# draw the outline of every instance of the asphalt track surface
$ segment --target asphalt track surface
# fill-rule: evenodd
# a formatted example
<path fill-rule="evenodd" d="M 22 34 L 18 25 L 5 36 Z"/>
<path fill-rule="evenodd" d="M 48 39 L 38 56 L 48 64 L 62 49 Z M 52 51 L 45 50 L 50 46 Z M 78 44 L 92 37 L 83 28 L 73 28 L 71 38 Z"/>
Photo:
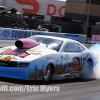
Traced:
<path fill-rule="evenodd" d="M 8 87 L 13 86 L 22 86 L 24 87 L 25 85 L 36 86 L 40 87 L 41 85 L 52 86 L 58 86 L 60 87 L 60 91 L 58 92 L 47 92 L 45 91 L 46 92 L 40 91 L 36 92 L 36 91 L 31 92 L 25 91 L 27 92 L 0 92 L 0 100 L 100 100 L 100 80 L 91 80 L 75 79 L 66 80 L 54 81 L 49 82 L 37 81 L 27 81 L 19 80 L 4 78 L 0 78 L 0 88 L 3 85 L 7 85 Z M 14 45 L 14 41 L 0 41 L 0 47 L 9 46 Z M 88 45 L 87 45 L 88 47 L 90 46 Z"/>

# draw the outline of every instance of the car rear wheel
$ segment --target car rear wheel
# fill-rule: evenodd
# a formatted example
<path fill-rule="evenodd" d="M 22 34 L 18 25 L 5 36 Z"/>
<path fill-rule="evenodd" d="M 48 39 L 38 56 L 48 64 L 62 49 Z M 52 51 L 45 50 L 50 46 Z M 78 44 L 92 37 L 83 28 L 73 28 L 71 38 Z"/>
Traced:
<path fill-rule="evenodd" d="M 88 59 L 87 60 L 84 65 L 82 72 L 82 78 L 85 79 L 90 79 L 90 74 L 91 76 L 94 72 L 94 66 L 93 68 L 94 64 L 94 63 L 92 59 L 90 58 Z"/>
<path fill-rule="evenodd" d="M 50 65 L 48 65 L 45 70 L 44 75 L 44 81 L 49 81 L 51 79 L 52 73 L 52 69 Z"/>

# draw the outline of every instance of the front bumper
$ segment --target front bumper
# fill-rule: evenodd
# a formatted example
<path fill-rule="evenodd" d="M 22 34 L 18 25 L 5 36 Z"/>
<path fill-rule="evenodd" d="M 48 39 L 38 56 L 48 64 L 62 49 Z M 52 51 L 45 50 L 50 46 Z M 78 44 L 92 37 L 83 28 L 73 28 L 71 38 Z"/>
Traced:
<path fill-rule="evenodd" d="M 12 78 L 17 79 L 28 80 L 28 68 L 18 68 L 12 67 L 14 68 L 10 67 L 0 67 L 0 77 Z"/>

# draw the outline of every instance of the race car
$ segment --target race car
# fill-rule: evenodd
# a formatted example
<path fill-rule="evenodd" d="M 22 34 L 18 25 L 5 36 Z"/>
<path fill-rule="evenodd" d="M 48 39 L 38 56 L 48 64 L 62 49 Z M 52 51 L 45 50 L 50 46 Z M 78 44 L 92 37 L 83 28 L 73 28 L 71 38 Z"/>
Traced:
<path fill-rule="evenodd" d="M 28 80 L 42 80 L 46 81 L 53 80 L 58 80 L 76 78 L 81 77 L 85 77 L 92 73 L 97 69 L 98 63 L 98 56 L 95 54 L 91 52 L 83 45 L 77 41 L 65 38 L 49 36 L 37 35 L 35 35 L 28 38 L 23 38 L 16 41 L 14 46 L 5 47 L 0 49 L 0 77 L 4 77 L 17 79 Z"/>

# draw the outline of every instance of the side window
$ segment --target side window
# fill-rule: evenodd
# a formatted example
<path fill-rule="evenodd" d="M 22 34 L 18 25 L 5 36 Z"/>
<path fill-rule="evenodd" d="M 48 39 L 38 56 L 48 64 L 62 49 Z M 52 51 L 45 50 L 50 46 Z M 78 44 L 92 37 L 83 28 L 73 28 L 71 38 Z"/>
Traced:
<path fill-rule="evenodd" d="M 64 50 L 63 48 L 64 52 L 69 52 L 70 50 L 69 46 L 68 48 L 68 43 L 64 48 Z"/>
<path fill-rule="evenodd" d="M 79 45 L 79 49 L 80 51 L 84 51 L 85 49 L 81 44 L 77 44 Z"/>
<path fill-rule="evenodd" d="M 67 43 L 63 50 L 65 51 L 63 52 L 79 52 L 80 50 L 79 49 L 79 45 L 77 43 L 69 42 L 71 43 Z"/>

